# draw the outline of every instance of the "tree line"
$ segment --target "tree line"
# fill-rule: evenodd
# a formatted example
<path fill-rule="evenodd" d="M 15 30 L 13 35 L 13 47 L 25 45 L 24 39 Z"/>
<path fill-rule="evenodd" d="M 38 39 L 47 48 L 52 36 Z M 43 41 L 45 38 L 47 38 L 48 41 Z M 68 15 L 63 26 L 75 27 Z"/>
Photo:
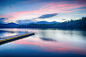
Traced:
<path fill-rule="evenodd" d="M 61 23 L 55 24 L 57 23 L 51 24 L 35 24 L 33 23 L 25 25 L 19 25 L 18 28 L 53 28 L 66 29 L 86 29 L 86 17 L 82 17 L 81 19 L 75 20 L 66 21 Z"/>

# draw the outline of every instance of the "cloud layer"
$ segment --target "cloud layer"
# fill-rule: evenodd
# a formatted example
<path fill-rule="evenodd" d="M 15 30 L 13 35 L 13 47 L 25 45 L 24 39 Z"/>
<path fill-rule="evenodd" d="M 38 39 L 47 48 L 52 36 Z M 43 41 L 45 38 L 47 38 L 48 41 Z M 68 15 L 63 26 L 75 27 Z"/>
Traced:
<path fill-rule="evenodd" d="M 4 9 L 2 5 L 1 9 L 2 7 L 2 12 L 5 12 L 3 13 L 0 15 L 0 18 L 8 18 L 7 22 L 8 21 L 14 21 L 24 19 L 36 19 L 38 17 L 40 19 L 44 19 L 52 17 L 58 15 L 57 13 L 59 13 L 63 15 L 63 14 L 68 16 L 65 16 L 65 18 L 64 17 L 64 15 L 62 19 L 66 19 L 66 18 L 70 16 L 67 15 L 72 14 L 73 15 L 72 17 L 76 18 L 74 16 L 77 15 L 84 15 L 82 16 L 86 15 L 85 13 L 86 9 L 85 1 L 86 2 L 85 0 L 72 0 L 68 1 L 68 0 L 67 1 L 63 0 L 59 1 L 61 0 L 27 0 L 29 1 L 24 1 L 18 2 L 18 3 L 11 6 L 11 5 L 8 6 L 10 9 L 4 7 Z M 59 19 L 61 18 L 57 18 L 57 17 L 54 19 Z M 13 11 L 11 12 L 10 13 L 8 11 Z M 7 14 L 6 12 L 7 12 L 8 12 Z M 50 2 L 51 1 L 53 2 Z M 53 13 L 55 14 L 52 14 Z"/>
<path fill-rule="evenodd" d="M 0 18 L 0 23 L 2 23 L 2 24 L 6 22 L 4 21 L 8 19 L 6 18 Z"/>
<path fill-rule="evenodd" d="M 58 13 L 55 13 L 51 14 L 46 14 L 39 17 L 37 18 L 44 18 L 42 19 L 47 18 L 48 18 L 58 15 Z"/>

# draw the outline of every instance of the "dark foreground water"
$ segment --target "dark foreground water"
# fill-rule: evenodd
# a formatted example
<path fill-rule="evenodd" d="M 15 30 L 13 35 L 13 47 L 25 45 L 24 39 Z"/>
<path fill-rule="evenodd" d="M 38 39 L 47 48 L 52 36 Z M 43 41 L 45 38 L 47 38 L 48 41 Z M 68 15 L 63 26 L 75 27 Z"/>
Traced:
<path fill-rule="evenodd" d="M 86 31 L 70 30 L 66 30 L 50 29 L 0 29 L 0 37 L 5 37 L 14 35 L 19 34 L 25 33 L 26 32 L 24 31 L 35 32 L 35 35 L 28 37 L 18 40 L 4 44 L 0 45 L 0 57 L 49 57 L 47 56 L 54 57 L 58 57 L 56 56 L 63 57 L 71 57 L 69 56 L 74 57 L 86 57 Z"/>

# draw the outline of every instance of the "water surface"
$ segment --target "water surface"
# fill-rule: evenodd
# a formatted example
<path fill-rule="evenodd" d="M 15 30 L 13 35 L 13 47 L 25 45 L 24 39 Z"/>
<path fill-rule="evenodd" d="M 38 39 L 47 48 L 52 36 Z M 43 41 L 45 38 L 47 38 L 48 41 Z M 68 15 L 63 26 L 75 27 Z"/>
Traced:
<path fill-rule="evenodd" d="M 0 37 L 6 37 L 19 34 L 25 33 L 25 31 L 32 32 L 36 33 L 34 34 L 36 35 L 31 36 L 18 40 L 4 44 L 0 45 L 0 57 L 19 57 L 17 56 L 22 57 L 29 57 L 27 56 L 36 57 L 49 57 L 47 56 L 56 57 L 58 56 L 63 57 L 67 56 L 76 57 L 86 57 L 86 31 L 74 30 L 66 30 L 50 29 L 19 29 L 13 28 L 15 29 L 0 29 Z"/>

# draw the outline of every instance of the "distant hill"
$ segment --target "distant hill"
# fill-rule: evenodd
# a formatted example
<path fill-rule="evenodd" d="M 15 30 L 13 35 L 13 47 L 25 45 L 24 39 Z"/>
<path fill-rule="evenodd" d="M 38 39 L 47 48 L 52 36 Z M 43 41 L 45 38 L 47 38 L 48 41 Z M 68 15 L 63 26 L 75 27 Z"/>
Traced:
<path fill-rule="evenodd" d="M 14 23 L 10 23 L 6 24 L 7 26 L 8 27 L 14 27 L 14 28 L 18 26 L 18 24 Z"/>
<path fill-rule="evenodd" d="M 82 17 L 81 19 L 75 20 L 66 21 L 61 23 L 59 22 L 54 21 L 52 22 L 43 21 L 35 22 L 30 21 L 32 22 L 23 22 L 23 24 L 19 24 L 13 23 L 4 24 L 0 23 L 0 28 L 52 28 L 65 29 L 82 29 L 86 30 L 86 17 Z M 21 23 L 21 22 L 20 21 L 20 23 Z"/>
<path fill-rule="evenodd" d="M 14 28 L 18 27 L 18 24 L 14 23 L 2 24 L 0 22 L 0 28 Z"/>
<path fill-rule="evenodd" d="M 11 22 L 13 23 L 4 24 L 0 23 L 0 28 L 16 28 L 20 25 L 24 25 L 35 24 L 57 24 L 61 22 L 52 21 L 54 22 L 41 21 L 38 22 L 32 22 L 28 23 L 30 22 L 25 22 L 21 23 L 21 22 L 18 24 Z"/>
<path fill-rule="evenodd" d="M 25 25 L 33 23 L 36 24 L 52 24 L 56 23 L 56 24 L 61 22 L 52 21 L 54 22 L 41 21 L 36 22 L 29 20 L 19 20 L 16 22 L 20 25 Z"/>
<path fill-rule="evenodd" d="M 57 24 L 61 22 L 59 22 L 53 21 L 53 22 L 41 21 L 34 23 L 37 24 L 55 24 L 56 23 Z"/>
<path fill-rule="evenodd" d="M 19 20 L 16 22 L 20 25 L 24 25 L 32 23 L 36 23 L 34 21 L 30 20 Z"/>
<path fill-rule="evenodd" d="M 28 24 L 26 25 L 21 25 L 17 27 L 20 28 L 52 28 L 65 29 L 82 29 L 86 30 L 86 17 L 82 17 L 82 19 L 74 20 L 66 21 L 61 23 L 53 21 L 53 22 L 42 21 L 35 23 Z"/>

